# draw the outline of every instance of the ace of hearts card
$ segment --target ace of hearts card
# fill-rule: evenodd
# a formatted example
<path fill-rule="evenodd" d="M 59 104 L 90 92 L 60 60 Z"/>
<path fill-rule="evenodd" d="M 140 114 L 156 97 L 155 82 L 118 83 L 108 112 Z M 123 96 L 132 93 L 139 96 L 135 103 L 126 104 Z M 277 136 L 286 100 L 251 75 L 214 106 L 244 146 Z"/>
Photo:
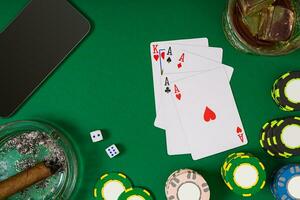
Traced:
<path fill-rule="evenodd" d="M 219 68 L 214 70 L 181 80 L 175 81 L 173 85 L 174 89 L 172 95 L 172 99 L 180 119 L 192 155 L 192 159 L 196 160 L 247 144 L 247 138 L 244 132 L 244 130 L 232 92 L 227 77 L 222 68 Z"/>

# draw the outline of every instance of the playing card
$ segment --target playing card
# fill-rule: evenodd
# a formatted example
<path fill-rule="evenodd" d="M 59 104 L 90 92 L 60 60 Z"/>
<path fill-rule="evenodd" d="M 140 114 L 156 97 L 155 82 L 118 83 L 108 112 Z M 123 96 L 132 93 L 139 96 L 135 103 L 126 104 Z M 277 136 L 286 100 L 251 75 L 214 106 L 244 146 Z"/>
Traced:
<path fill-rule="evenodd" d="M 170 88 L 167 83 L 171 80 L 167 78 L 169 77 L 164 77 L 164 75 L 175 74 L 183 74 L 172 78 L 176 78 L 171 81 L 177 78 L 187 77 L 192 75 L 195 73 L 199 73 L 203 72 L 217 68 L 224 68 L 226 75 L 227 73 L 228 82 L 231 78 L 233 71 L 232 67 L 226 65 L 220 64 L 220 56 L 216 57 L 219 59 L 219 63 L 212 60 L 207 59 L 198 55 L 199 54 L 205 54 L 199 50 L 210 52 L 209 48 L 199 47 L 197 53 L 192 53 L 182 49 L 174 48 L 173 52 L 174 54 L 174 62 L 171 64 L 164 64 L 164 69 L 165 73 L 161 77 L 161 90 L 160 105 L 159 103 L 161 109 L 158 109 L 157 115 L 154 124 L 156 127 L 165 129 L 164 121 L 162 112 L 166 113 L 168 112 L 164 110 L 166 106 L 162 106 L 162 104 L 166 104 L 162 101 L 164 95 L 168 94 L 170 92 Z M 177 66 L 180 61 L 184 55 L 184 58 L 180 68 Z M 215 53 L 222 53 L 222 49 L 214 49 Z M 209 55 L 209 53 L 206 54 Z M 165 118 L 168 119 L 170 118 Z"/>
<path fill-rule="evenodd" d="M 161 63 L 165 73 L 171 72 L 170 74 L 174 75 L 173 69 L 177 69 L 176 65 L 178 60 L 182 57 L 182 53 L 185 53 L 184 66 L 189 65 L 192 67 L 186 67 L 182 68 L 179 72 L 175 72 L 182 74 L 177 78 L 190 76 L 196 73 L 204 72 L 208 70 L 213 69 L 217 67 L 221 67 L 226 68 L 226 72 L 229 78 L 231 78 L 233 72 L 233 68 L 225 65 L 221 65 L 222 57 L 223 50 L 221 48 L 193 47 L 187 46 L 165 45 L 161 45 L 161 52 L 165 52 L 165 57 Z M 158 110 L 157 117 L 155 121 L 155 126 L 161 128 L 165 128 L 166 130 L 167 151 L 169 155 L 177 155 L 190 153 L 189 146 L 187 145 L 187 141 L 186 137 L 181 130 L 182 128 L 179 123 L 175 123 L 178 119 L 178 115 L 174 114 L 172 108 L 170 112 L 168 109 L 169 103 L 165 103 L 160 96 L 160 102 L 158 105 L 162 108 Z M 170 92 L 170 88 L 166 84 L 166 82 L 162 74 L 160 83 L 161 87 L 161 91 L 157 92 L 162 96 L 166 95 Z M 163 120 L 160 121 L 162 110 L 170 117 L 164 117 L 163 113 L 162 116 Z M 173 61 L 169 62 L 168 59 L 169 54 L 173 55 L 172 59 Z M 166 120 L 171 125 L 167 127 L 163 125 Z M 197 52 L 197 54 L 193 54 L 189 52 Z M 198 62 L 202 62 L 202 64 L 197 65 Z M 165 104 L 162 107 L 161 104 Z"/>
<path fill-rule="evenodd" d="M 202 158 L 231 149 L 247 144 L 247 140 L 241 120 L 234 99 L 228 80 L 228 78 L 223 68 L 216 68 L 216 69 L 187 78 L 176 81 L 169 87 L 174 88 L 171 93 L 171 100 L 175 106 L 176 111 L 179 116 L 180 121 L 194 160 Z"/>
<path fill-rule="evenodd" d="M 155 75 L 153 74 L 154 86 L 155 102 L 156 112 L 158 114 L 161 100 L 161 89 L 162 85 L 161 78 L 162 75 L 168 73 L 173 73 L 194 72 L 205 71 L 209 69 L 214 67 L 213 64 L 216 64 L 215 61 L 219 62 L 222 60 L 223 52 L 222 48 L 203 47 L 197 46 L 180 46 L 171 44 L 173 45 L 160 45 L 159 51 L 161 56 L 158 63 L 152 65 L 153 71 L 154 74 L 159 67 L 159 73 L 157 70 Z M 177 66 L 177 63 L 180 58 L 178 57 L 181 52 L 185 52 L 184 66 L 190 65 L 191 63 L 191 67 L 185 67 L 179 70 L 176 70 Z M 203 64 L 201 66 L 195 67 L 195 64 L 192 65 L 193 59 L 195 60 L 195 58 L 203 58 L 200 60 Z M 197 52 L 197 55 L 190 53 L 188 52 Z M 154 125 L 159 127 L 158 123 Z M 171 58 L 171 61 L 168 59 Z M 210 65 L 210 67 L 207 66 Z M 228 69 L 231 70 L 233 69 Z"/>
<path fill-rule="evenodd" d="M 221 48 L 204 47 L 172 46 L 172 62 L 169 63 L 166 59 L 161 61 L 163 74 L 185 73 L 188 72 L 197 72 L 210 70 L 218 67 L 224 67 L 225 69 L 229 66 L 223 65 L 221 63 L 223 51 Z M 231 67 L 229 71 L 232 71 Z"/>
<path fill-rule="evenodd" d="M 160 109 L 156 119 L 155 124 L 164 127 L 166 135 L 167 151 L 168 155 L 173 155 L 190 154 L 191 152 L 188 144 L 186 134 L 185 136 L 184 131 L 180 122 L 179 116 L 177 112 L 171 99 L 172 95 L 171 91 L 175 89 L 171 87 L 174 83 L 176 81 L 200 74 L 201 72 L 197 73 L 193 72 L 194 73 L 181 73 L 166 75 L 162 75 L 162 83 L 163 81 L 166 88 L 162 93 L 161 104 L 161 109 Z M 234 70 L 227 72 L 227 76 L 231 79 L 233 71 Z"/>
<path fill-rule="evenodd" d="M 150 44 L 151 56 L 152 67 L 153 77 L 154 90 L 155 98 L 155 103 L 156 112 L 157 114 L 158 110 L 160 99 L 160 94 L 159 92 L 161 87 L 160 82 L 160 77 L 162 74 L 162 68 L 161 63 L 165 58 L 165 53 L 160 53 L 160 49 L 161 47 L 165 48 L 169 45 L 180 46 L 191 46 L 189 47 L 198 46 L 208 47 L 208 42 L 207 38 L 200 38 L 198 39 L 177 40 L 161 42 L 153 42 Z"/>

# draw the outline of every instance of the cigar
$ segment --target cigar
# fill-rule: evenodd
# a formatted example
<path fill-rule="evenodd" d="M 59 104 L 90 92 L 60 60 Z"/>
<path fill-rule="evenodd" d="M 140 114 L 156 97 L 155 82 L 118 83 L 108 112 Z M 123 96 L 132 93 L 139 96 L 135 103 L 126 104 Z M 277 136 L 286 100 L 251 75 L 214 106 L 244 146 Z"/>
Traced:
<path fill-rule="evenodd" d="M 62 169 L 62 164 L 58 163 L 58 161 L 56 160 L 52 160 L 50 161 L 46 161 L 39 163 L 32 167 L 9 178 L 5 180 L 0 182 L 0 200 L 3 200 L 29 187 L 41 181 L 46 179 Z"/>

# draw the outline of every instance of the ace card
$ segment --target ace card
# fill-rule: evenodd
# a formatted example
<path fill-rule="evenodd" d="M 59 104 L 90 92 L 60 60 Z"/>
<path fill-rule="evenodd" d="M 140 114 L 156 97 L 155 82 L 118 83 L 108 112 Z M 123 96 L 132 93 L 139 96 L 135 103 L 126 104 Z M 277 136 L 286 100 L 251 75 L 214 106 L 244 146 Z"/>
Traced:
<path fill-rule="evenodd" d="M 219 68 L 194 76 L 174 82 L 171 87 L 173 87 L 172 100 L 174 104 L 188 142 L 193 159 L 196 160 L 212 155 L 247 144 L 247 139 L 244 130 L 237 108 L 227 77 L 222 68 Z"/>
<path fill-rule="evenodd" d="M 171 91 L 170 87 L 168 83 L 177 79 L 186 78 L 195 74 L 199 74 L 211 70 L 218 68 L 223 68 L 225 72 L 229 82 L 233 73 L 233 68 L 229 66 L 221 64 L 221 60 L 214 61 L 203 57 L 198 55 L 199 51 L 197 53 L 192 53 L 185 50 L 179 49 L 177 48 L 173 50 L 175 59 L 173 64 L 165 64 L 165 73 L 161 77 L 161 89 L 160 96 L 161 94 L 160 108 L 158 112 L 155 120 L 154 125 L 159 128 L 165 128 L 164 122 L 162 116 L 166 116 L 162 113 L 166 113 L 165 108 L 166 106 L 163 98 Z M 221 59 L 222 49 L 216 49 L 214 50 L 217 55 L 218 59 Z M 178 69 L 177 63 L 181 62 L 179 61 L 183 61 L 180 69 Z M 210 50 L 207 50 L 207 56 Z"/>
<path fill-rule="evenodd" d="M 193 47 L 208 47 L 208 42 L 207 38 L 200 38 L 198 39 L 176 40 L 172 41 L 156 42 L 152 42 L 150 45 L 150 51 L 152 67 L 153 80 L 154 88 L 155 106 L 156 112 L 157 113 L 159 109 L 160 97 L 161 96 L 160 91 L 161 84 L 160 79 L 160 77 L 163 73 L 163 68 L 162 63 L 166 60 L 172 60 L 172 55 L 169 54 L 167 59 L 166 54 L 164 49 L 166 49 L 170 46 L 178 47 L 182 47 L 187 46 L 192 48 Z"/>

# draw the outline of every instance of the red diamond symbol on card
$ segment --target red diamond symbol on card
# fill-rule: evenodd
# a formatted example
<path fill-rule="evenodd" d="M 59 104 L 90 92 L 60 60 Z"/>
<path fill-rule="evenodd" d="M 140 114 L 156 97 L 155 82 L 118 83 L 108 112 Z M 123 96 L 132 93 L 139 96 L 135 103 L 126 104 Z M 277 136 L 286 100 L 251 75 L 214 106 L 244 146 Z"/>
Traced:
<path fill-rule="evenodd" d="M 178 69 L 182 67 L 182 64 L 180 63 L 178 64 L 177 65 Z"/>

